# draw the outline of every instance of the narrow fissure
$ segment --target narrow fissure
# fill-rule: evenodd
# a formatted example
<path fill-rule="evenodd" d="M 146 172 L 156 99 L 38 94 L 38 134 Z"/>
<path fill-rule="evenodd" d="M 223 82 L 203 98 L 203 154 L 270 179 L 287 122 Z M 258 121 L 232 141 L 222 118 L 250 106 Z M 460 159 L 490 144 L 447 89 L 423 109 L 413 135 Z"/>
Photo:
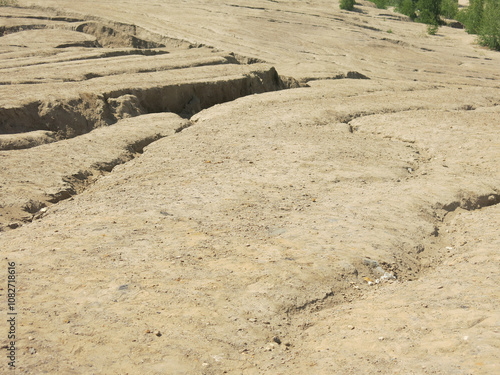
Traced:
<path fill-rule="evenodd" d="M 87 51 L 98 53 L 87 58 L 70 55 L 56 55 L 43 61 L 35 60 L 33 65 L 43 65 L 53 72 L 52 63 L 78 61 L 93 70 L 92 65 L 86 65 L 88 60 L 97 61 L 101 58 L 110 58 L 135 55 L 144 61 L 150 56 L 173 56 L 174 65 L 170 66 L 166 70 L 160 66 L 143 67 L 124 75 L 101 75 L 90 70 L 82 73 L 88 85 L 83 89 L 78 79 L 65 78 L 55 83 L 41 81 L 34 85 L 28 85 L 22 82 L 3 86 L 8 90 L 15 88 L 26 90 L 26 95 L 15 95 L 31 97 L 36 87 L 41 87 L 40 99 L 13 105 L 9 104 L 0 106 L 0 152 L 8 159 L 10 150 L 22 150 L 79 137 L 95 130 L 113 125 L 122 120 L 157 113 L 174 113 L 186 120 L 202 110 L 249 95 L 302 86 L 293 77 L 281 77 L 273 67 L 258 59 L 232 54 L 224 54 L 214 49 L 166 37 L 148 35 L 156 40 L 151 41 L 137 35 L 148 36 L 146 30 L 137 30 L 136 26 L 113 23 L 105 24 L 100 21 L 63 17 L 54 18 L 40 17 L 40 23 L 26 28 L 20 25 L 0 29 L 0 38 L 16 33 L 48 30 L 55 27 L 95 37 L 96 43 L 81 45 Z M 20 209 L 26 214 L 6 214 L 5 207 L 1 207 L 4 215 L 0 229 L 14 229 L 27 222 L 43 217 L 47 211 L 47 206 L 81 193 L 103 175 L 111 172 L 115 166 L 128 162 L 142 153 L 143 148 L 166 135 L 155 134 L 135 141 L 112 160 L 97 162 L 86 168 L 61 177 L 60 187 L 46 194 L 45 199 L 29 195 L 21 197 L 26 203 L 17 209 L 6 208 L 13 212 Z M 174 131 L 179 132 L 193 124 L 187 120 Z M 75 44 L 69 43 L 55 46 L 63 51 Z M 185 63 L 176 63 L 176 57 L 189 60 Z M 196 48 L 194 56 L 182 53 Z M 54 21 L 67 22 L 63 26 L 50 23 Z M 28 68 L 33 64 L 23 61 L 21 65 Z M 47 89 L 51 91 L 50 100 L 45 93 Z"/>
<path fill-rule="evenodd" d="M 482 195 L 466 194 L 459 200 L 446 204 L 438 204 L 433 207 L 436 218 L 434 230 L 428 237 L 420 239 L 419 244 L 412 248 L 402 249 L 395 263 L 390 264 L 366 258 L 355 264 L 355 272 L 350 275 L 342 275 L 338 285 L 340 287 L 325 293 L 323 297 L 313 297 L 309 300 L 288 306 L 283 313 L 288 321 L 292 321 L 296 315 L 322 310 L 346 302 L 351 302 L 354 298 L 359 298 L 377 284 L 383 285 L 385 281 L 396 282 L 415 281 L 425 276 L 426 272 L 440 265 L 444 259 L 446 247 L 446 242 L 442 239 L 443 235 L 440 230 L 446 217 L 460 208 L 467 211 L 479 210 L 493 205 L 500 204 L 500 194 L 496 193 Z M 414 269 L 410 277 L 407 276 L 405 270 L 409 265 Z M 370 275 L 363 277 L 360 275 Z"/>

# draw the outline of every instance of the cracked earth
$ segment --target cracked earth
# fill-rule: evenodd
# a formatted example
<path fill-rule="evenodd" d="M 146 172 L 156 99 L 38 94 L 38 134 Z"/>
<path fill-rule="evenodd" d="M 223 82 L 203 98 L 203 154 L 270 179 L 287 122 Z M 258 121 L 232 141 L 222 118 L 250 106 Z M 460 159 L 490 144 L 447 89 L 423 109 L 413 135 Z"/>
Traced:
<path fill-rule="evenodd" d="M 0 250 L 4 261 L 17 263 L 17 374 L 492 374 L 500 372 L 500 275 L 499 271 L 500 183 L 499 162 L 500 54 L 478 46 L 464 30 L 443 26 L 435 37 L 427 35 L 425 25 L 414 23 L 391 10 L 379 10 L 363 0 L 356 5 L 357 12 L 341 12 L 336 1 L 163 1 L 35 1 L 21 0 L 18 7 L 0 7 Z M 0 286 L 2 298 L 7 297 L 7 284 Z M 5 334 L 1 339 L 4 350 L 10 345 Z M 9 371 L 4 357 L 1 371 Z"/>

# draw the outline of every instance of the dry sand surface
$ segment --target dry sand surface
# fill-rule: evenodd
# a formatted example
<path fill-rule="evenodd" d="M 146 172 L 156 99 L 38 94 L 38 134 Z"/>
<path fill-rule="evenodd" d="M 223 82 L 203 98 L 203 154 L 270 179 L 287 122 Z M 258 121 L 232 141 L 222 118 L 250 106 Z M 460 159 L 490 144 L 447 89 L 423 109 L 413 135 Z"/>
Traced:
<path fill-rule="evenodd" d="M 500 54 L 480 47 L 464 30 L 442 26 L 434 37 L 426 34 L 426 26 L 362 0 L 353 12 L 340 11 L 337 1 L 244 1 L 174 0 L 120 1 L 18 0 L 19 7 L 0 7 L 0 249 L 2 256 L 2 374 L 496 374 L 500 373 Z M 15 339 L 9 340 L 7 267 L 15 262 Z M 8 357 L 14 341 L 15 363 Z"/>

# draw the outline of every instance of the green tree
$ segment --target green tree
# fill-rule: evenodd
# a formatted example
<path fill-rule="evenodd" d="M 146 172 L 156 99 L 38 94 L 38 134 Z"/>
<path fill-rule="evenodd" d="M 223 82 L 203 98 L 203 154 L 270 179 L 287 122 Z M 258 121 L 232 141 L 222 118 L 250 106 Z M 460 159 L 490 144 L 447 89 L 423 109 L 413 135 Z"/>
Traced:
<path fill-rule="evenodd" d="M 418 0 L 417 5 L 416 3 L 416 8 L 418 12 L 418 16 L 417 20 L 420 22 L 433 25 L 438 25 L 441 21 L 439 16 L 441 12 L 441 0 Z"/>
<path fill-rule="evenodd" d="M 456 16 L 458 12 L 458 0 L 442 0 L 441 7 L 441 15 L 449 19 L 454 19 Z"/>

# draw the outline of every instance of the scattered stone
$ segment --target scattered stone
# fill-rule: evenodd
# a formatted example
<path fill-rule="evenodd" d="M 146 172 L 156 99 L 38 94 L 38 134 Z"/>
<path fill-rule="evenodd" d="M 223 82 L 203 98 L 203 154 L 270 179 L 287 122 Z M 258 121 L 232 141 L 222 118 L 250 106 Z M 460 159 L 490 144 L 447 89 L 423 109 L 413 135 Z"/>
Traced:
<path fill-rule="evenodd" d="M 281 339 L 277 336 L 275 336 L 274 338 L 273 336 L 273 341 L 278 344 L 281 344 L 282 343 Z"/>
<path fill-rule="evenodd" d="M 384 275 L 380 277 L 380 281 L 385 281 L 385 280 L 389 281 L 397 279 L 396 278 L 392 272 L 384 272 Z"/>
<path fill-rule="evenodd" d="M 30 199 L 22 208 L 23 208 L 23 210 L 31 214 L 34 214 L 41 210 L 44 206 L 45 208 L 45 203 L 38 201 Z"/>
<path fill-rule="evenodd" d="M 363 264 L 372 268 L 375 268 L 379 266 L 379 263 L 377 261 L 370 259 L 366 258 L 364 259 L 363 260 Z"/>
<path fill-rule="evenodd" d="M 348 325 L 347 327 L 349 330 L 353 330 L 356 328 L 352 325 Z"/>
<path fill-rule="evenodd" d="M 275 348 L 276 344 L 275 343 L 271 343 L 267 345 L 266 346 L 264 349 L 264 351 L 271 351 Z"/>

